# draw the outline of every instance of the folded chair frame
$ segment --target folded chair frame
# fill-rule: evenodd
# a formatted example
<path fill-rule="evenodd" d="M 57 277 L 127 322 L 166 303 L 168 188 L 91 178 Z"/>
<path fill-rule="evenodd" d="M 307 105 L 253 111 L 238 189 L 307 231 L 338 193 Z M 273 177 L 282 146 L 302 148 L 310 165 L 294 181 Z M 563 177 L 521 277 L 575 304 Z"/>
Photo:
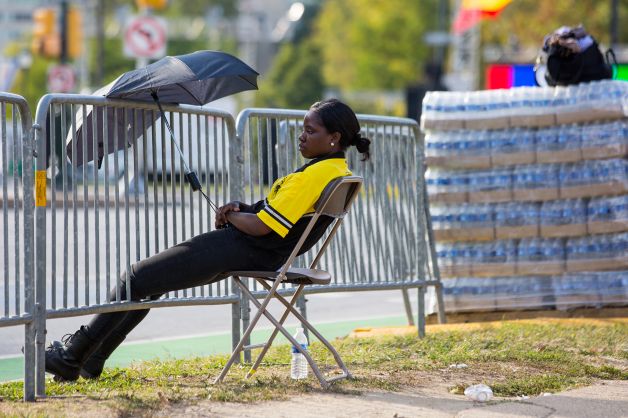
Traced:
<path fill-rule="evenodd" d="M 357 195 L 362 184 L 362 178 L 357 176 L 347 176 L 332 180 L 325 188 L 315 206 L 315 212 L 285 264 L 279 271 L 232 271 L 223 274 L 233 277 L 234 281 L 258 309 L 222 371 L 214 383 L 222 382 L 234 362 L 238 360 L 243 350 L 263 348 L 246 376 L 247 379 L 255 373 L 278 333 L 281 332 L 296 349 L 303 354 L 312 370 L 323 388 L 328 388 L 332 382 L 352 376 L 337 351 L 294 306 L 297 300 L 301 296 L 306 285 L 317 284 L 328 284 L 331 280 L 331 276 L 327 271 L 315 269 L 341 224 L 343 219 Z M 338 366 L 342 371 L 340 375 L 326 379 L 309 352 L 301 347 L 283 325 L 290 313 L 294 315 L 332 354 Z M 307 237 L 322 214 L 335 218 L 332 229 L 308 269 L 291 267 Z M 263 314 L 275 327 L 266 343 L 251 345 L 245 345 Z M 252 293 L 241 277 L 251 277 L 261 284 L 268 292 L 261 303 Z M 266 309 L 273 297 L 282 303 L 285 309 L 279 321 Z M 281 283 L 291 283 L 300 285 L 289 301 L 277 292 Z M 272 287 L 268 282 L 273 281 Z"/>

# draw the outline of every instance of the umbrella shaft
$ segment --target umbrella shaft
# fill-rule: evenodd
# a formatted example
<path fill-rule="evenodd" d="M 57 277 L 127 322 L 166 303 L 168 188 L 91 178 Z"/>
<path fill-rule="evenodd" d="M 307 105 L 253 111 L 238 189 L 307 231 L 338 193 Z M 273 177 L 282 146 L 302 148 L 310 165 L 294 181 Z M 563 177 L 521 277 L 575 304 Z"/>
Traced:
<path fill-rule="evenodd" d="M 160 102 L 156 93 L 152 93 L 152 96 L 158 107 L 162 117 L 169 131 L 172 140 L 180 156 L 185 168 L 186 172 L 185 178 L 187 179 L 191 186 L 194 191 L 200 191 L 207 201 L 211 209 L 215 212 L 217 212 L 217 208 L 216 206 L 203 191 L 200 183 L 195 173 L 191 171 L 181 150 L 176 140 L 172 129 L 167 118 L 166 117 Z"/>
<path fill-rule="evenodd" d="M 187 174 L 191 171 L 183 154 L 176 140 L 175 136 L 163 109 L 155 93 L 153 97 L 155 101 L 158 106 L 161 116 L 165 122 L 171 137 L 171 139 L 175 146 L 180 156 L 185 168 Z"/>

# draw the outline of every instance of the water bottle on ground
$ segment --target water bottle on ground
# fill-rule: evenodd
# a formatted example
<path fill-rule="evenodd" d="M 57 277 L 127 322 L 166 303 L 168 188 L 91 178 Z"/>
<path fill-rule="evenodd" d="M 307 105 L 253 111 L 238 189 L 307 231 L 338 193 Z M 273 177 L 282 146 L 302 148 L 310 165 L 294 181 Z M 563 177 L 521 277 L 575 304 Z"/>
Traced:
<path fill-rule="evenodd" d="M 488 401 L 493 397 L 493 393 L 491 388 L 486 385 L 482 384 L 476 384 L 478 385 L 473 385 L 466 388 L 464 392 L 465 396 L 470 399 L 476 401 L 480 402 L 484 402 Z"/>
<path fill-rule="evenodd" d="M 307 378 L 308 374 L 308 364 L 307 360 L 303 354 L 294 346 L 292 348 L 291 371 L 291 379 L 303 379 Z M 303 329 L 299 327 L 293 337 L 300 345 L 304 350 L 307 350 L 308 341 Z"/>

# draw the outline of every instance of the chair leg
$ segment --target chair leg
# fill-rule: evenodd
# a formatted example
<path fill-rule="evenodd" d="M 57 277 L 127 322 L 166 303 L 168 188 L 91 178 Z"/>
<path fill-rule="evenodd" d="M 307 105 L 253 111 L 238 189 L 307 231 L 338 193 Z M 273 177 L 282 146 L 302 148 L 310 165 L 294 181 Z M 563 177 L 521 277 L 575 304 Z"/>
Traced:
<path fill-rule="evenodd" d="M 343 375 L 325 381 L 326 385 L 321 382 L 322 387 L 326 387 L 330 382 L 344 378 L 350 378 L 352 377 L 350 373 L 339 354 L 335 349 L 294 307 L 294 306 L 279 294 L 275 294 L 275 296 L 287 309 L 285 310 L 293 314 L 297 319 L 320 340 L 332 354 L 337 364 L 343 371 Z M 322 376 L 322 375 L 313 361 L 308 360 L 310 365 L 320 381 Z M 264 311 L 264 314 L 271 322 L 276 321 L 271 315 Z M 265 282 L 260 282 L 266 289 L 270 289 L 270 286 Z M 281 326 L 282 332 L 285 335 L 289 335 L 283 326 Z M 259 301 L 253 300 L 256 305 L 259 305 Z M 244 290 L 249 293 L 248 289 Z M 300 348 L 298 344 L 296 348 Z M 307 354 L 306 358 L 310 357 Z"/>
<path fill-rule="evenodd" d="M 281 295 L 277 294 L 277 298 L 280 302 L 286 306 L 286 311 L 289 311 L 313 333 L 317 337 L 320 342 L 324 344 L 333 355 L 335 360 L 338 365 L 343 371 L 347 376 L 345 377 L 351 378 L 351 374 L 344 363 L 342 359 L 330 342 L 325 338 L 309 323 L 307 319 L 300 314 L 296 309 L 285 300 Z M 271 287 L 265 282 L 262 284 L 268 289 Z M 341 376 L 338 378 L 342 378 L 346 376 Z"/>
<path fill-rule="evenodd" d="M 288 340 L 300 352 L 304 355 L 316 377 L 317 377 L 321 385 L 325 389 L 329 387 L 329 383 L 322 374 L 308 351 L 303 349 L 290 333 L 277 321 L 277 319 L 264 309 L 262 313 L 262 304 L 258 301 L 255 298 L 248 289 L 242 289 L 248 294 L 252 302 L 259 308 L 258 312 L 261 312 Z M 287 304 L 290 305 L 287 301 L 277 293 L 273 295 Z M 302 321 L 304 326 L 308 327 L 308 329 L 312 330 L 312 328 L 307 321 Z"/>
<path fill-rule="evenodd" d="M 220 375 L 215 379 L 214 384 L 221 383 L 232 365 L 240 355 L 241 352 L 247 340 L 255 326 L 261 317 L 277 288 L 282 281 L 282 277 L 278 277 L 269 293 L 266 297 L 261 305 L 259 303 L 254 297 L 253 300 L 259 309 L 255 316 L 245 331 L 227 363 L 224 367 Z M 234 276 L 234 280 L 241 288 L 247 292 L 248 296 L 252 296 L 241 281 L 239 277 Z"/>
<path fill-rule="evenodd" d="M 279 331 L 276 327 L 267 341 L 265 345 L 262 349 L 255 362 L 247 374 L 246 378 L 250 377 L 256 372 L 258 367 L 268 350 L 271 346 Z M 303 290 L 304 285 L 300 285 L 297 290 L 294 294 L 290 301 L 290 305 L 293 306 L 296 302 L 300 296 Z M 289 315 L 290 311 L 286 309 L 279 321 L 282 326 Z M 261 280 L 257 280 L 263 285 L 268 287 L 267 283 Z"/>

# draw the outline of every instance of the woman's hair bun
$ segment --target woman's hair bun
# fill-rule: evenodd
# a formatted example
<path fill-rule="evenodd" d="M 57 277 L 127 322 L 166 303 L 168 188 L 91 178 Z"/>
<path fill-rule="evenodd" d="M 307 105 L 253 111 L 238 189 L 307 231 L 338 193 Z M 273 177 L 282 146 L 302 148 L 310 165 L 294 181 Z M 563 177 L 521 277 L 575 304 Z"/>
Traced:
<path fill-rule="evenodd" d="M 352 145 L 356 146 L 357 149 L 359 153 L 365 154 L 364 160 L 368 159 L 370 156 L 370 151 L 369 153 L 370 145 L 371 141 L 367 138 L 362 137 L 360 133 L 359 132 L 355 134 L 351 144 Z"/>

